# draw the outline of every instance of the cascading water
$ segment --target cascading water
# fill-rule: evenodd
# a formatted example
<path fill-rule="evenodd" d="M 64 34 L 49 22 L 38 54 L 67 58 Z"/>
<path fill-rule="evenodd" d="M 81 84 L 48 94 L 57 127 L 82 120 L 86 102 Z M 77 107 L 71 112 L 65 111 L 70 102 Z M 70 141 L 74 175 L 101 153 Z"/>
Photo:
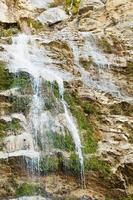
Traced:
<path fill-rule="evenodd" d="M 64 108 L 66 120 L 67 122 L 69 131 L 72 133 L 73 140 L 75 143 L 75 147 L 77 154 L 79 157 L 81 168 L 81 176 L 82 186 L 85 187 L 85 183 L 84 170 L 84 163 L 82 151 L 81 143 L 79 135 L 79 132 L 75 124 L 73 117 L 67 108 L 67 105 L 65 101 L 64 100 L 63 98 L 62 103 Z"/>
<path fill-rule="evenodd" d="M 82 186 L 85 187 L 85 183 L 84 170 L 84 161 L 83 156 L 81 143 L 79 133 L 79 131 L 76 125 L 73 117 L 69 111 L 67 107 L 67 104 L 64 99 L 64 86 L 62 81 L 62 84 L 59 84 L 60 95 L 62 99 L 62 101 L 60 102 L 62 102 L 65 114 L 66 122 L 67 120 L 67 125 L 69 130 L 72 135 L 73 140 L 75 144 L 75 147 L 77 154 L 78 155 L 81 167 L 81 176 Z"/>
<path fill-rule="evenodd" d="M 33 81 L 33 94 L 31 107 L 29 117 L 31 131 L 35 139 L 36 142 L 37 140 L 38 134 L 40 131 L 41 123 L 42 121 L 41 116 L 43 112 L 44 103 L 41 95 L 41 88 L 40 90 L 41 84 L 41 78 L 33 78 L 32 83 Z M 37 149 L 37 144 L 35 144 L 35 145 Z"/>
<path fill-rule="evenodd" d="M 101 91 L 112 94 L 115 97 L 117 97 L 124 100 L 130 100 L 130 98 L 126 96 L 116 84 L 111 72 L 110 71 L 110 64 L 105 55 L 101 52 L 99 48 L 97 47 L 96 42 L 92 34 L 91 33 L 83 32 L 80 33 L 84 40 L 84 45 L 82 49 L 81 50 L 83 56 L 88 57 L 88 55 L 97 66 L 98 74 L 98 75 L 95 80 L 90 77 L 94 76 L 92 75 L 88 72 L 82 69 L 82 73 L 85 78 L 86 82 L 89 86 L 93 87 Z M 89 75 L 89 79 L 87 82 L 86 76 L 87 78 L 87 73 Z"/>
<path fill-rule="evenodd" d="M 78 32 L 74 32 L 75 30 L 67 28 L 65 28 L 61 31 L 56 33 L 54 37 L 55 38 L 61 39 L 68 42 L 69 45 L 73 52 L 74 58 L 74 62 L 75 66 L 77 66 L 82 78 L 83 83 L 91 88 L 93 88 L 98 91 L 109 93 L 115 97 L 117 97 L 124 100 L 130 101 L 131 98 L 122 93 L 121 90 L 116 84 L 111 72 L 110 71 L 110 64 L 108 60 L 101 50 L 97 47 L 96 42 L 93 36 L 90 32 L 80 32 L 80 35 Z M 80 63 L 79 58 L 81 56 L 85 56 L 88 60 L 89 56 L 90 58 L 97 67 L 96 69 L 97 73 L 98 74 L 92 74 L 84 68 L 82 66 Z M 80 47 L 80 41 L 78 45 L 75 41 L 76 36 L 77 37 L 84 41 L 84 45 Z"/>
<path fill-rule="evenodd" d="M 64 99 L 64 87 L 63 80 L 69 80 L 70 76 L 68 73 L 60 70 L 53 65 L 51 59 L 47 56 L 47 52 L 38 47 L 35 40 L 32 36 L 28 36 L 24 34 L 21 34 L 13 38 L 13 44 L 10 46 L 6 46 L 7 52 L 7 60 L 9 63 L 9 70 L 14 73 L 21 72 L 21 71 L 26 72 L 31 76 L 32 85 L 33 89 L 33 93 L 30 111 L 28 118 L 29 122 L 28 129 L 29 133 L 33 139 L 33 147 L 34 151 L 39 152 L 38 143 L 38 138 L 45 134 L 44 126 L 46 127 L 45 123 L 49 123 L 50 119 L 46 112 L 44 111 L 45 103 L 41 92 L 42 82 L 44 81 L 48 81 L 52 83 L 55 81 L 57 82 L 61 99 L 60 100 L 63 106 L 64 110 L 64 115 L 66 119 L 68 129 L 72 136 L 75 147 L 76 152 L 79 158 L 80 163 L 81 167 L 81 176 L 83 183 L 84 175 L 84 165 L 82 151 L 81 143 L 78 129 L 75 122 L 73 117 L 67 107 L 67 104 Z M 44 142 L 47 143 L 47 141 Z M 38 160 L 39 163 L 39 157 Z M 28 150 L 27 153 L 28 155 Z M 39 164 L 38 167 L 39 169 Z M 34 162 L 33 163 L 34 166 Z"/>
<path fill-rule="evenodd" d="M 114 93 L 118 93 L 118 89 L 116 85 L 112 82 L 112 78 L 110 74 L 108 72 L 109 63 L 108 61 L 102 52 L 100 52 L 100 51 L 96 45 L 96 43 L 92 35 L 93 34 L 82 32 L 81 33 L 81 34 L 84 39 L 85 43 L 83 47 L 82 52 L 85 57 L 88 57 L 88 55 L 97 66 L 98 74 L 98 76 L 96 80 L 94 80 L 90 78 L 90 85 L 93 86 L 99 90 L 106 92 L 111 92 L 112 94 Z M 91 78 L 91 73 L 90 76 Z"/>

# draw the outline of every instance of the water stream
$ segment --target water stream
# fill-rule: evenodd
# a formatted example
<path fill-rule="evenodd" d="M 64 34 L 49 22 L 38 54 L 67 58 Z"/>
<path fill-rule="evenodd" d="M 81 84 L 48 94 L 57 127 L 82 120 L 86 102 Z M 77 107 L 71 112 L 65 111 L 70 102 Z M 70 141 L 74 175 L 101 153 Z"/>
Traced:
<path fill-rule="evenodd" d="M 45 50 L 38 46 L 36 41 L 33 37 L 24 34 L 20 34 L 20 35 L 13 37 L 13 41 L 12 45 L 6 46 L 7 52 L 7 58 L 9 70 L 14 73 L 17 73 L 22 71 L 30 74 L 32 83 L 33 93 L 31 105 L 30 112 L 28 116 L 28 128 L 27 126 L 28 133 L 33 140 L 32 150 L 40 154 L 38 144 L 38 137 L 42 136 L 45 132 L 43 128 L 46 124 L 44 123 L 49 123 L 49 119 L 45 120 L 44 121 L 45 117 L 49 117 L 44 109 L 45 105 L 44 98 L 42 94 L 42 85 L 43 81 L 48 81 L 52 84 L 55 80 L 57 82 L 61 99 L 58 100 L 63 104 L 64 112 L 64 116 L 66 120 L 68 129 L 72 136 L 75 147 L 75 150 L 79 158 L 80 163 L 81 167 L 81 177 L 83 181 L 84 174 L 84 164 L 82 151 L 80 138 L 80 134 L 75 121 L 72 115 L 68 109 L 67 104 L 64 99 L 64 80 L 69 80 L 70 76 L 67 72 L 60 70 L 53 65 L 51 60 L 47 54 L 49 54 Z M 28 155 L 31 148 L 30 144 L 26 154 Z M 14 149 L 16 152 L 16 156 L 18 153 L 18 149 Z M 47 141 L 44 142 L 49 144 Z"/>

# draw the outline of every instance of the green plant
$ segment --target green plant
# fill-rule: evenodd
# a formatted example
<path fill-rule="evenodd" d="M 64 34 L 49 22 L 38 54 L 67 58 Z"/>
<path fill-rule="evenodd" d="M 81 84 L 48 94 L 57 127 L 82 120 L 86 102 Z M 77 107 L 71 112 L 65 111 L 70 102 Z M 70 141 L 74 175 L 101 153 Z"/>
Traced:
<path fill-rule="evenodd" d="M 31 81 L 31 80 L 28 73 L 22 72 L 20 72 L 14 75 L 14 79 L 12 84 L 11 87 L 19 87 L 19 89 L 21 93 L 25 92 L 26 90 L 30 90 L 31 91 L 32 90 Z"/>
<path fill-rule="evenodd" d="M 72 152 L 69 160 L 66 167 L 67 169 L 75 173 L 76 173 L 80 172 L 81 168 L 80 163 L 78 156 L 78 155 L 73 152 Z"/>
<path fill-rule="evenodd" d="M 0 22 L 0 36 L 3 37 L 8 37 L 14 35 L 12 34 L 16 34 L 20 31 L 20 27 L 18 23 L 10 23 Z"/>
<path fill-rule="evenodd" d="M 105 176 L 106 176 L 110 174 L 111 172 L 111 166 L 105 161 L 101 160 L 95 156 L 91 157 L 89 160 L 85 160 L 85 169 L 87 170 L 100 171 L 104 177 Z"/>
<path fill-rule="evenodd" d="M 72 8 L 72 13 L 75 14 L 77 14 L 79 9 L 80 0 L 72 0 L 74 1 L 70 0 L 66 0 L 65 3 L 65 8 L 66 12 L 69 12 L 70 6 L 72 6 L 71 10 Z"/>
<path fill-rule="evenodd" d="M 129 195 L 129 196 L 121 198 L 120 200 L 133 200 L 133 195 Z"/>
<path fill-rule="evenodd" d="M 130 73 L 132 77 L 133 71 L 133 62 L 132 61 L 128 61 L 127 64 L 127 72 L 129 75 Z"/>
<path fill-rule="evenodd" d="M 99 41 L 98 45 L 102 48 L 104 52 L 109 53 L 113 53 L 114 52 L 114 48 L 113 45 L 110 44 L 106 38 L 102 37 Z"/>
<path fill-rule="evenodd" d="M 57 157 L 58 156 L 52 155 L 54 156 L 45 156 L 45 158 L 40 161 L 40 168 L 42 173 L 45 173 L 57 171 L 59 166 L 59 161 Z"/>
<path fill-rule="evenodd" d="M 10 89 L 11 86 L 13 82 L 13 74 L 9 72 L 9 71 L 6 67 L 6 63 L 2 61 L 0 61 L 0 77 L 1 75 L 0 82 L 0 90 L 3 90 Z"/>
<path fill-rule="evenodd" d="M 57 83 L 55 80 L 52 84 L 53 94 L 54 92 L 55 97 L 59 98 L 60 97 L 58 84 Z"/>
<path fill-rule="evenodd" d="M 43 24 L 37 20 L 35 20 L 31 18 L 22 18 L 21 21 L 26 21 L 29 27 L 36 29 L 34 30 L 43 29 Z"/>
<path fill-rule="evenodd" d="M 25 114 L 27 114 L 30 108 L 31 99 L 27 96 L 21 96 L 23 97 L 15 96 L 11 96 L 10 99 L 11 107 L 11 111 L 14 112 L 21 112 Z"/>
<path fill-rule="evenodd" d="M 74 146 L 72 136 L 68 133 L 67 133 L 64 135 L 55 133 L 53 139 L 53 143 L 55 148 L 63 149 L 64 150 L 69 151 L 73 151 L 74 150 Z"/>
<path fill-rule="evenodd" d="M 16 131 L 20 129 L 21 129 L 20 121 L 17 119 L 13 119 L 13 120 L 9 122 L 5 122 L 4 120 L 0 120 L 0 130 L 1 134 L 3 132 L 10 131 L 8 130 Z"/>
<path fill-rule="evenodd" d="M 92 153 L 96 152 L 97 146 L 97 141 L 94 135 L 94 129 L 95 125 L 91 123 L 86 115 L 86 113 L 91 114 L 95 112 L 93 106 L 89 106 L 91 105 L 89 103 L 85 103 L 82 101 L 79 100 L 81 99 L 69 93 L 65 93 L 65 99 L 67 102 L 69 106 L 72 113 L 76 119 L 77 121 L 78 126 L 82 135 L 81 135 L 83 139 L 84 148 L 84 152 L 87 153 Z"/>
<path fill-rule="evenodd" d="M 109 195 L 106 195 L 105 198 L 105 200 L 110 200 L 112 199 L 107 196 Z"/>
<path fill-rule="evenodd" d="M 37 189 L 35 185 L 28 183 L 23 183 L 22 185 L 18 186 L 18 188 L 16 190 L 16 195 L 19 196 L 24 196 L 24 195 L 28 196 L 33 195 L 36 191 Z"/>

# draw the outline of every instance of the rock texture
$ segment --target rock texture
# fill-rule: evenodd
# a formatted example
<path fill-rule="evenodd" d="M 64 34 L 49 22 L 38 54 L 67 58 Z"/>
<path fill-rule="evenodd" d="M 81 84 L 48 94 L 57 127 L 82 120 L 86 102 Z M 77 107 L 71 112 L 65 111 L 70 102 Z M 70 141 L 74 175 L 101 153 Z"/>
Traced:
<path fill-rule="evenodd" d="M 72 4 L 68 5 L 64 1 L 52 0 L 43 1 L 43 0 L 26 1 L 0 0 L 0 63 L 0 73 L 3 81 L 0 81 L 0 175 L 0 197 L 3 199 L 10 197 L 38 194 L 38 190 L 44 196 L 49 196 L 54 199 L 67 199 L 114 200 L 129 200 L 133 198 L 133 103 L 132 88 L 133 80 L 132 76 L 133 72 L 133 53 L 132 46 L 133 42 L 132 35 L 133 26 L 132 22 L 133 4 L 132 0 L 81 0 L 77 14 L 73 15 L 71 11 L 75 5 Z M 66 147 L 62 146 L 62 139 L 56 138 L 55 145 L 48 155 L 44 150 L 41 166 L 40 177 L 38 177 L 38 166 L 33 167 L 32 162 L 33 153 L 38 158 L 38 153 L 33 151 L 34 144 L 31 137 L 24 134 L 29 131 L 26 128 L 28 121 L 28 114 L 30 110 L 32 90 L 31 81 L 28 74 L 20 74 L 21 81 L 19 81 L 20 89 L 17 89 L 18 80 L 13 73 L 9 72 L 8 67 L 5 61 L 7 46 L 11 45 L 11 37 L 21 30 L 32 35 L 32 39 L 36 41 L 39 47 L 47 56 L 46 64 L 48 68 L 55 67 L 66 75 L 65 82 L 65 98 L 80 130 L 80 134 L 85 163 L 85 187 L 83 190 L 81 186 L 80 174 L 76 158 L 73 155 L 73 145 L 69 137 L 63 139 Z M 56 85 L 54 85 L 54 96 L 46 82 L 42 87 L 42 92 L 45 99 L 47 112 L 50 118 L 54 117 L 57 122 L 55 129 L 60 134 L 60 125 L 66 127 L 66 122 L 64 118 L 62 105 L 57 100 L 59 94 Z M 25 149 L 30 148 L 28 156 L 25 156 Z M 29 174 L 32 172 L 34 172 L 30 178 Z M 42 152 L 44 147 L 39 147 Z M 26 143 L 24 149 L 24 142 L 26 138 Z M 57 145 L 56 141 L 61 144 Z M 67 128 L 64 132 L 68 132 Z M 38 184 L 38 179 L 41 184 Z"/>

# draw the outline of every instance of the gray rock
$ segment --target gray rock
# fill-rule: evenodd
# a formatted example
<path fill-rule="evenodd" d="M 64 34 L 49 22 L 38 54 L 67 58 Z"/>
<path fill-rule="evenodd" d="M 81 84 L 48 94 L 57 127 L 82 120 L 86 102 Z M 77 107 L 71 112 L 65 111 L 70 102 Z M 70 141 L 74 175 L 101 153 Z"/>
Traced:
<path fill-rule="evenodd" d="M 68 16 L 65 12 L 64 10 L 59 7 L 54 7 L 56 8 L 51 8 L 46 11 L 43 12 L 38 18 L 38 19 L 42 24 L 46 24 L 51 25 L 59 22 L 64 20 L 68 18 Z"/>

